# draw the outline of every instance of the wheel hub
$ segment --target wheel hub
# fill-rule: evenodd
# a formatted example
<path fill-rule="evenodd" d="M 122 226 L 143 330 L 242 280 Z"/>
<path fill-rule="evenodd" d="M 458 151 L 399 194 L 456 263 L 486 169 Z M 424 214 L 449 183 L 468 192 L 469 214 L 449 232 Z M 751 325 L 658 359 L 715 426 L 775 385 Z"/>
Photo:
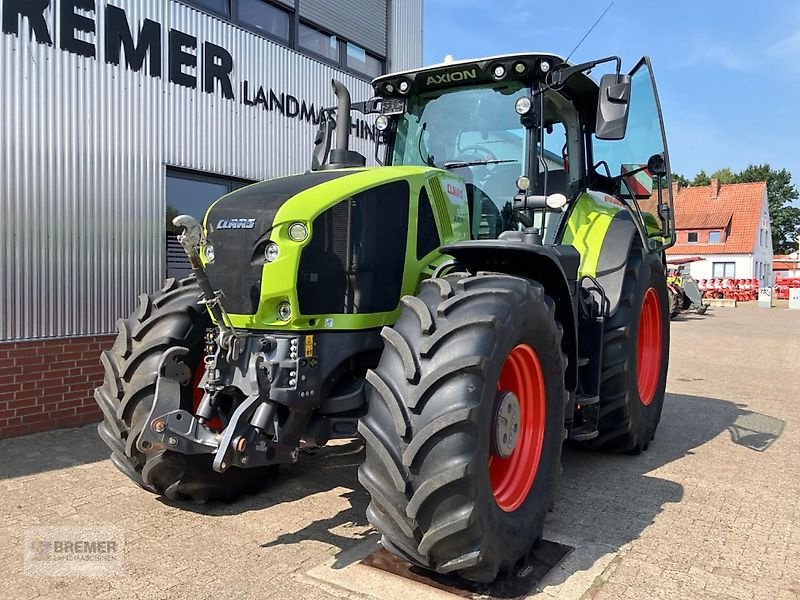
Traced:
<path fill-rule="evenodd" d="M 520 431 L 520 405 L 519 400 L 513 392 L 506 392 L 500 391 L 497 395 L 496 409 L 494 423 L 494 453 L 501 458 L 507 458 L 512 455 L 519 439 Z"/>

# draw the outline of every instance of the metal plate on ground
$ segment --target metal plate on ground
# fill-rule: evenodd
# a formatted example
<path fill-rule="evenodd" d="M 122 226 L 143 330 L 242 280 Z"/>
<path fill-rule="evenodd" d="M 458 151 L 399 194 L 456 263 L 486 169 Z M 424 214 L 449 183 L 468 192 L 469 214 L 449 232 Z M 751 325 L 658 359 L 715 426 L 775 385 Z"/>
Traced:
<path fill-rule="evenodd" d="M 534 546 L 529 562 L 517 569 L 512 577 L 499 580 L 491 584 L 483 584 L 468 581 L 456 576 L 434 573 L 413 565 L 382 548 L 372 553 L 360 562 L 363 565 L 384 571 L 451 594 L 472 600 L 494 598 L 508 600 L 525 598 L 535 591 L 536 584 L 574 548 L 569 546 L 543 539 Z"/>

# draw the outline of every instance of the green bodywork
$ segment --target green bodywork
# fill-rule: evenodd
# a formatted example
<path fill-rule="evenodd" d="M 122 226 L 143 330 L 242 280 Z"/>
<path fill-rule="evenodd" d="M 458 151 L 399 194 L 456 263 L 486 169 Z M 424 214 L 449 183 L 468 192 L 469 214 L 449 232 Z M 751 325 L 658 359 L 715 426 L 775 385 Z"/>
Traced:
<path fill-rule="evenodd" d="M 296 281 L 302 251 L 314 236 L 313 223 L 318 216 L 336 204 L 364 190 L 399 180 L 407 181 L 410 188 L 409 211 L 409 224 L 400 224 L 407 232 L 406 252 L 401 294 L 415 294 L 421 280 L 430 276 L 437 266 L 448 258 L 436 250 L 418 259 L 416 255 L 420 191 L 424 185 L 427 189 L 441 242 L 445 244 L 470 239 L 469 216 L 465 187 L 461 179 L 445 171 L 429 167 L 405 166 L 389 166 L 366 169 L 353 169 L 352 174 L 310 187 L 288 199 L 278 210 L 274 218 L 270 239 L 280 247 L 279 257 L 273 262 L 264 264 L 262 274 L 259 307 L 255 315 L 229 314 L 231 325 L 240 329 L 287 331 L 330 330 L 359 330 L 379 327 L 394 323 L 399 315 L 399 306 L 391 312 L 356 314 L 333 314 L 311 315 L 299 314 Z M 304 241 L 296 242 L 289 237 L 289 227 L 296 223 L 304 223 L 308 229 L 309 235 Z M 291 320 L 286 321 L 278 318 L 278 305 L 288 301 L 293 308 Z M 213 205 L 206 214 L 203 227 L 207 230 L 207 220 Z M 206 259 L 204 251 L 200 256 L 205 265 Z"/>
<path fill-rule="evenodd" d="M 598 277 L 597 269 L 605 240 L 613 220 L 626 213 L 626 209 L 617 203 L 610 201 L 608 196 L 597 192 L 589 191 L 581 193 L 571 208 L 567 222 L 562 234 L 561 244 L 573 246 L 579 252 L 581 259 L 578 273 L 579 277 L 585 276 Z M 659 232 L 661 228 L 656 218 L 649 213 L 643 213 L 644 221 L 647 232 L 651 235 Z"/>

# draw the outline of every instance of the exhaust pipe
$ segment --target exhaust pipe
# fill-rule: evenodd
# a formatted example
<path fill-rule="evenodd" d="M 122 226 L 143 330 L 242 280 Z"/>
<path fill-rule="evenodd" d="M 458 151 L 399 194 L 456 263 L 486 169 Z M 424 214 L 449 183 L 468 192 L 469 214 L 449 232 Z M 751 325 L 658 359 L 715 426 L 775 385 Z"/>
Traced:
<path fill-rule="evenodd" d="M 339 81 L 334 79 L 332 83 L 337 100 L 336 131 L 336 145 L 335 150 L 349 150 L 349 142 L 351 123 L 350 113 L 351 107 L 351 99 L 349 91 L 344 84 Z"/>
<path fill-rule="evenodd" d="M 324 168 L 329 169 L 355 167 L 364 167 L 367 159 L 359 153 L 349 149 L 351 122 L 350 114 L 351 108 L 351 99 L 349 91 L 344 84 L 336 80 L 332 80 L 333 89 L 337 99 L 336 130 L 336 147 L 330 151 L 329 158 Z"/>

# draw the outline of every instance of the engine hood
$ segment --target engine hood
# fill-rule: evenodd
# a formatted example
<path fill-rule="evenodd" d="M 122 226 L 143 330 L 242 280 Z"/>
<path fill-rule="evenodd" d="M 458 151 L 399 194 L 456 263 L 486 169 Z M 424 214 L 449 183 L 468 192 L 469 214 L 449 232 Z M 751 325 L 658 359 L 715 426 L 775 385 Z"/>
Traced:
<path fill-rule="evenodd" d="M 228 312 L 241 315 L 254 315 L 259 307 L 264 263 L 264 249 L 274 235 L 274 230 L 281 225 L 299 221 L 309 223 L 320 214 L 338 202 L 373 186 L 432 170 L 428 167 L 376 167 L 312 172 L 260 182 L 240 189 L 221 198 L 210 207 L 204 221 L 206 239 L 214 247 L 215 261 L 204 264 L 213 288 L 222 290 L 225 295 L 225 305 Z"/>

